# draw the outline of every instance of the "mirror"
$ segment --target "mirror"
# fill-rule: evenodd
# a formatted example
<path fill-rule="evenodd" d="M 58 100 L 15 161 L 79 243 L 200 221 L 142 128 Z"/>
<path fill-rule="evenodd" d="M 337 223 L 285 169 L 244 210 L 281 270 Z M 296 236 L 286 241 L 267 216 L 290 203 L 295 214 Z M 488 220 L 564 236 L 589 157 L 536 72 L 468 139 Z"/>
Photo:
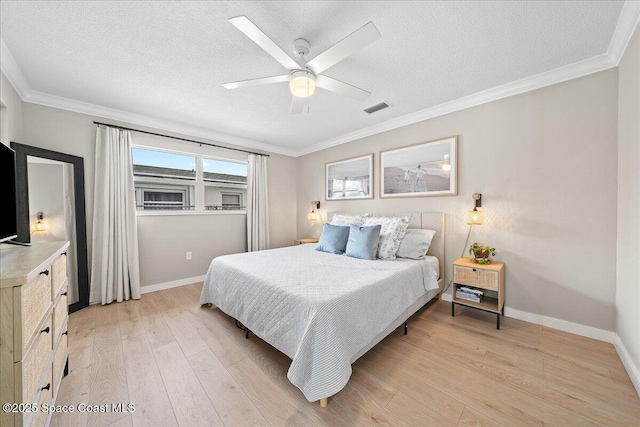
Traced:
<path fill-rule="evenodd" d="M 74 312 L 89 305 L 88 267 L 87 252 L 83 158 L 12 142 L 11 146 L 16 152 L 18 235 L 16 241 L 24 243 L 67 240 L 71 242 L 68 252 L 68 290 L 69 312 Z"/>

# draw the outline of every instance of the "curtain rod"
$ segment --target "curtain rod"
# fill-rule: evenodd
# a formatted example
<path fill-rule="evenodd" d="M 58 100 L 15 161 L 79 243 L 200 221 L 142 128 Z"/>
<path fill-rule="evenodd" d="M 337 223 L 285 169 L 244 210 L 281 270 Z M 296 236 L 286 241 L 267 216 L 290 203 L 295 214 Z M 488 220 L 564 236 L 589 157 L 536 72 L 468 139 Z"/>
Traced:
<path fill-rule="evenodd" d="M 161 137 L 179 140 L 198 144 L 202 146 L 203 145 L 209 146 L 242 152 L 257 155 L 269 157 L 271 155 L 261 153 L 253 152 L 237 148 L 228 147 L 214 144 L 197 141 L 183 138 L 156 133 L 135 129 L 114 125 L 98 122 L 94 121 L 93 123 L 99 126 L 101 125 L 114 128 L 142 133 Z"/>

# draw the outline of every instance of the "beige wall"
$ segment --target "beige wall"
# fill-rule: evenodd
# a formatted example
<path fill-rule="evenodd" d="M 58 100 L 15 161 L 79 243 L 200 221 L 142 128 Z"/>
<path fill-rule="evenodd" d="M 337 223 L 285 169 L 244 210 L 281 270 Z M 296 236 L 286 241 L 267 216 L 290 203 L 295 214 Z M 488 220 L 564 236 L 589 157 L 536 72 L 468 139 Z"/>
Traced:
<path fill-rule="evenodd" d="M 10 142 L 19 140 L 22 136 L 22 108 L 23 102 L 17 92 L 3 73 L 0 73 L 0 139 L 4 144 L 8 146 Z"/>
<path fill-rule="evenodd" d="M 184 215 L 180 216 L 143 216 L 138 219 L 141 280 L 143 286 L 176 281 L 204 275 L 211 259 L 222 254 L 243 251 L 246 246 L 245 215 Z M 124 125 L 128 124 L 115 121 L 29 103 L 23 103 L 22 112 L 24 131 L 18 142 L 77 156 L 84 158 L 88 244 L 91 252 L 93 206 L 95 126 L 92 120 Z M 296 235 L 294 226 L 296 214 L 296 171 L 295 158 L 273 154 L 269 157 L 270 227 L 272 248 L 293 244 Z M 188 150 L 214 156 L 246 160 L 246 154 L 225 150 L 199 146 L 180 141 L 140 134 L 133 134 L 133 142 L 142 145 Z M 186 251 L 193 251 L 193 259 L 188 262 L 185 258 Z M 144 130 L 157 131 L 153 129 L 138 127 Z M 217 143 L 203 139 L 203 142 Z"/>
<path fill-rule="evenodd" d="M 488 213 L 488 224 L 474 228 L 470 241 L 490 244 L 498 249 L 496 259 L 506 262 L 506 305 L 511 308 L 612 331 L 615 327 L 616 175 L 617 70 L 610 70 L 408 126 L 301 157 L 298 164 L 298 213 L 309 211 L 311 200 L 322 200 L 321 211 L 393 212 L 441 211 L 447 213 L 446 259 L 448 279 L 451 275 L 450 263 L 461 255 L 468 227 L 463 222 L 464 213 L 473 207 L 472 192 L 483 193 L 483 209 Z M 379 199 L 379 151 L 435 139 L 459 134 L 458 177 L 458 196 Z M 324 163 L 375 152 L 375 200 L 324 202 Z M 298 214 L 298 237 L 319 236 L 321 226 L 308 223 L 305 215 Z"/>
<path fill-rule="evenodd" d="M 640 29 L 637 29 L 619 65 L 618 116 L 618 166 L 617 269 L 616 318 L 617 332 L 628 352 L 636 371 L 636 380 L 640 380 L 638 376 L 640 369 L 640 249 L 639 245 L 640 239 Z M 640 384 L 635 384 L 640 394 Z"/>
<path fill-rule="evenodd" d="M 483 208 L 489 215 L 488 223 L 473 230 L 471 240 L 493 245 L 499 250 L 496 258 L 507 262 L 507 307 L 609 330 L 615 330 L 617 165 L 617 70 L 610 70 L 405 127 L 295 159 L 274 154 L 269 159 L 270 230 L 273 247 L 289 245 L 296 237 L 319 236 L 320 226 L 311 224 L 305 219 L 311 200 L 322 200 L 322 212 L 337 211 L 385 212 L 433 210 L 447 212 L 447 265 L 460 256 L 468 228 L 463 222 L 463 213 L 472 207 L 472 192 L 483 192 Z M 243 215 L 215 216 L 200 215 L 183 218 L 178 216 L 140 216 L 139 231 L 143 286 L 203 275 L 211 257 L 244 249 Z M 459 196 L 379 200 L 378 151 L 439 138 L 459 134 Z M 18 142 L 84 157 L 87 198 L 88 234 L 90 239 L 93 208 L 93 167 L 95 130 L 94 117 L 43 106 L 18 102 L 22 114 L 15 127 Z M 364 201 L 325 202 L 324 195 L 324 162 L 375 152 L 376 199 Z M 160 138 L 152 143 L 160 147 L 170 141 Z M 193 260 L 185 261 L 185 251 L 193 251 Z M 228 151 L 223 157 L 235 158 Z"/>

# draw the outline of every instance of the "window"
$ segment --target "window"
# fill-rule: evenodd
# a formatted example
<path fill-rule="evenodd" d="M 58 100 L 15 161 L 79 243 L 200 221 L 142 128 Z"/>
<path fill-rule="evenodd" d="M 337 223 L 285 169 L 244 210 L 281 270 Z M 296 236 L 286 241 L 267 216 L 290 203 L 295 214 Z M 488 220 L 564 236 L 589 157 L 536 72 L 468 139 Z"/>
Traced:
<path fill-rule="evenodd" d="M 242 203 L 242 193 L 221 193 L 222 209 L 239 209 L 243 208 Z"/>
<path fill-rule="evenodd" d="M 181 180 L 196 181 L 196 156 L 134 147 L 132 151 L 134 176 L 145 179 L 146 178 L 170 181 Z"/>
<path fill-rule="evenodd" d="M 172 188 L 171 186 L 163 185 L 161 189 L 154 186 L 146 187 L 143 185 L 136 185 L 136 205 L 139 210 L 182 210 L 194 207 L 189 205 L 189 190 L 178 186 Z"/>
<path fill-rule="evenodd" d="M 212 158 L 203 158 L 203 179 L 205 186 L 205 208 L 209 210 L 244 210 L 245 207 L 243 202 L 246 196 L 247 180 L 247 164 L 225 160 Z"/>
<path fill-rule="evenodd" d="M 246 197 L 247 179 L 247 162 L 215 158 L 186 153 L 166 151 L 141 147 L 132 147 L 132 156 L 137 210 L 143 211 L 228 210 L 245 210 L 244 201 Z"/>
<path fill-rule="evenodd" d="M 338 197 L 361 197 L 368 194 L 368 177 L 359 178 L 357 177 L 352 179 L 334 179 L 331 183 L 332 194 Z"/>
<path fill-rule="evenodd" d="M 194 209 L 194 191 L 193 184 L 196 180 L 196 156 L 149 149 L 137 147 L 132 147 L 133 170 L 135 183 L 136 204 L 137 210 L 189 210 Z"/>

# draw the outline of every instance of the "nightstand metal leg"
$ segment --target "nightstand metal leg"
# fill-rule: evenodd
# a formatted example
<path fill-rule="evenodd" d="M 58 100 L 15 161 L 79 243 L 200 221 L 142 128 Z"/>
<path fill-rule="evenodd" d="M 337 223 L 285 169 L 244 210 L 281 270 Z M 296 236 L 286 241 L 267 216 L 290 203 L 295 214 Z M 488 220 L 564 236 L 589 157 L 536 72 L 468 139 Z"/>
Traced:
<path fill-rule="evenodd" d="M 498 313 L 497 316 L 497 328 L 499 331 L 500 327 L 500 313 Z"/>
<path fill-rule="evenodd" d="M 454 317 L 454 309 L 455 305 L 452 301 L 451 306 L 451 316 Z"/>

